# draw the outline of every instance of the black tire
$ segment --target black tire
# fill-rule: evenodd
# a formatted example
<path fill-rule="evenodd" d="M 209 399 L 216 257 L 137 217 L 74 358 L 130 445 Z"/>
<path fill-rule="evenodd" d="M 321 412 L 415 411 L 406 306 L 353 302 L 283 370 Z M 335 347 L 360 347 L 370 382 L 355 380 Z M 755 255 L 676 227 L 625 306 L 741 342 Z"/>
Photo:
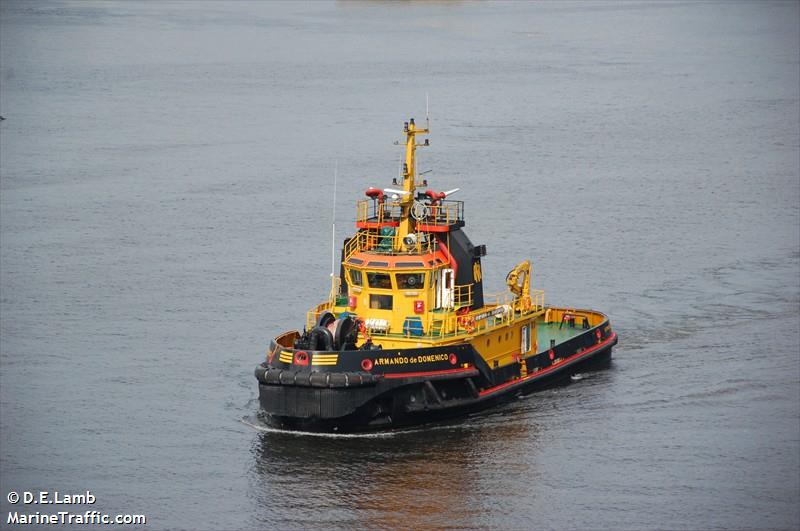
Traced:
<path fill-rule="evenodd" d="M 345 348 L 348 344 L 353 342 L 352 339 L 353 334 L 356 330 L 356 321 L 349 316 L 336 320 L 333 335 L 333 348 L 339 350 L 345 350 Z"/>
<path fill-rule="evenodd" d="M 320 315 L 317 322 L 317 326 L 326 327 L 336 320 L 335 316 L 332 312 L 328 311 L 323 311 Z"/>
<path fill-rule="evenodd" d="M 311 330 L 309 338 L 310 350 L 319 351 L 329 351 L 334 350 L 333 345 L 333 335 L 327 328 L 320 326 L 316 326 Z"/>

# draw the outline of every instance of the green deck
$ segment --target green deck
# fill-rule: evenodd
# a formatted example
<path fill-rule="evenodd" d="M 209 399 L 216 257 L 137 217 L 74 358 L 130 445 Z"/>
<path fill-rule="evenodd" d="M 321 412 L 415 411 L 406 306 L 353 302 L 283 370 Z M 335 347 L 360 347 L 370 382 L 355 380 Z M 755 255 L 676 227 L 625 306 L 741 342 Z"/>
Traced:
<path fill-rule="evenodd" d="M 546 351 L 550 348 L 550 340 L 553 339 L 557 345 L 585 332 L 581 325 L 576 323 L 576 327 L 572 328 L 565 324 L 559 329 L 559 323 L 546 323 L 539 321 L 537 324 L 537 333 L 538 353 Z"/>

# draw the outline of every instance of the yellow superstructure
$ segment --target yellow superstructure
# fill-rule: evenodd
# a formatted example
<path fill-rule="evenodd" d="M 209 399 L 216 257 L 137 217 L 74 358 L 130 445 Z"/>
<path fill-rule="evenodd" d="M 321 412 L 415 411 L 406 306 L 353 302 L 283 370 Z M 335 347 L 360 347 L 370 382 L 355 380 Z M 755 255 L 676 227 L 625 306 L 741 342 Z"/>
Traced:
<path fill-rule="evenodd" d="M 413 119 L 405 125 L 405 161 L 402 174 L 402 187 L 382 190 L 371 188 L 366 192 L 369 199 L 358 202 L 356 223 L 359 231 L 345 242 L 340 276 L 336 279 L 329 300 L 307 312 L 307 329 L 314 327 L 325 311 L 337 316 L 348 315 L 357 320 L 359 329 L 358 346 L 370 341 L 387 350 L 471 343 L 491 367 L 504 366 L 537 351 L 535 319 L 544 313 L 544 292 L 530 289 L 532 268 L 527 260 L 510 272 L 507 278 L 509 292 L 484 297 L 482 285 L 483 273 L 480 257 L 486 252 L 484 246 L 474 247 L 463 232 L 463 203 L 446 199 L 452 192 L 418 192 L 418 187 L 428 185 L 417 177 L 416 148 L 430 143 L 418 144 L 417 135 L 428 134 L 429 128 L 417 128 Z"/>

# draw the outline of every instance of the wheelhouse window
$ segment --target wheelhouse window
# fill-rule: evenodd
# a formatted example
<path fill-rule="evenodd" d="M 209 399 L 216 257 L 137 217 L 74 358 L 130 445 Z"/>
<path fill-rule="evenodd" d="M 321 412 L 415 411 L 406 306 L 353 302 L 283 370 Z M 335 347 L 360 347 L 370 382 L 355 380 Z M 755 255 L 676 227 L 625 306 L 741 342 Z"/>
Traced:
<path fill-rule="evenodd" d="M 391 278 L 388 273 L 374 272 L 368 272 L 367 276 L 369 287 L 373 288 L 384 289 L 392 289 Z"/>
<path fill-rule="evenodd" d="M 399 289 L 418 289 L 423 287 L 425 280 L 425 273 L 398 273 L 396 276 L 397 284 Z"/>
<path fill-rule="evenodd" d="M 363 280 L 362 271 L 354 269 L 350 269 L 349 271 L 350 283 L 354 286 L 362 286 Z"/>
<path fill-rule="evenodd" d="M 390 295 L 382 295 L 370 294 L 370 308 L 372 309 L 393 310 L 393 297 Z"/>

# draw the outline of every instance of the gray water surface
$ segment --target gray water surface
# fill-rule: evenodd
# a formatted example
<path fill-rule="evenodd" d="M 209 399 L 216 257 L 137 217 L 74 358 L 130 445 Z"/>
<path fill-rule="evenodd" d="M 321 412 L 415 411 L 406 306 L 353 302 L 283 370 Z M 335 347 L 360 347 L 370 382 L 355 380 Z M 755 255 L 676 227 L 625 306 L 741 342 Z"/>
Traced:
<path fill-rule="evenodd" d="M 151 529 L 315 528 L 726 529 L 800 527 L 800 20 L 798 2 L 611 2 L 475 3 L 13 2 L 0 1 L 0 155 L 0 527 L 6 526 L 8 491 L 93 491 L 104 514 L 146 514 Z M 533 259 L 535 288 L 545 289 L 548 302 L 608 312 L 620 337 L 612 367 L 457 424 L 367 437 L 314 437 L 263 430 L 258 421 L 257 386 L 252 372 L 273 335 L 302 325 L 306 310 L 327 295 L 334 166 L 338 164 L 337 239 L 352 233 L 356 201 L 368 186 L 388 186 L 397 173 L 403 120 L 424 118 L 426 93 L 430 96 L 431 146 L 419 155 L 433 189 L 462 188 L 469 236 L 489 249 L 483 266 L 488 293 L 502 291 L 506 272 L 522 259 Z"/>

